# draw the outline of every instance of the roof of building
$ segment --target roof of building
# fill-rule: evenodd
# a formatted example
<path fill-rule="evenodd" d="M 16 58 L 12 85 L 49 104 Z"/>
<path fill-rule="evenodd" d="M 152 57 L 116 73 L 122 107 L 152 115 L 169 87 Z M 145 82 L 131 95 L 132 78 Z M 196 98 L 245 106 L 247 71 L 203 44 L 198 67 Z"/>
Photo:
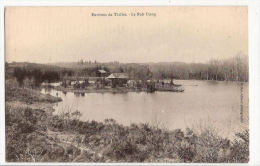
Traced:
<path fill-rule="evenodd" d="M 98 70 L 99 73 L 103 74 L 108 73 L 104 70 Z"/>
<path fill-rule="evenodd" d="M 163 79 L 165 80 L 159 80 L 160 83 L 165 83 L 168 84 L 166 83 L 170 84 L 171 82 L 171 80 L 167 79 Z"/>
<path fill-rule="evenodd" d="M 118 78 L 125 79 L 129 78 L 128 74 L 126 73 L 114 73 L 110 74 L 107 78 L 108 79 Z"/>

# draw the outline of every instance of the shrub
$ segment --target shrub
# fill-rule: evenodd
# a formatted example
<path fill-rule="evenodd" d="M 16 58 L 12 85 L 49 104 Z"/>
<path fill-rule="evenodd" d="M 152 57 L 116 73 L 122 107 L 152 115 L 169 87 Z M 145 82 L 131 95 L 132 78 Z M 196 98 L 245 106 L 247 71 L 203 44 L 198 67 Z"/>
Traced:
<path fill-rule="evenodd" d="M 249 131 L 247 130 L 243 132 L 241 132 L 236 134 L 237 137 L 232 143 L 230 155 L 228 157 L 229 160 L 227 161 L 232 162 L 247 163 L 249 160 Z"/>
<path fill-rule="evenodd" d="M 20 68 L 16 67 L 17 68 L 14 68 L 13 76 L 15 77 L 19 84 L 19 86 L 22 86 L 23 85 L 23 81 L 25 78 L 27 73 L 25 69 L 24 68 Z"/>
<path fill-rule="evenodd" d="M 6 157 L 7 161 L 34 161 L 39 160 L 40 156 L 43 155 L 44 150 L 44 146 L 39 144 L 43 140 L 39 141 L 35 141 L 41 137 L 35 135 L 37 131 L 46 131 L 46 126 L 45 122 L 46 118 L 46 114 L 45 111 L 37 109 L 34 110 L 30 108 L 26 107 L 25 108 L 21 107 L 15 107 L 7 104 L 6 111 L 6 147 L 7 155 Z"/>
<path fill-rule="evenodd" d="M 177 149 L 177 153 L 180 159 L 181 159 L 185 162 L 192 162 L 197 152 L 196 153 L 195 146 L 193 145 L 191 145 L 187 142 L 181 142 L 180 146 Z"/>

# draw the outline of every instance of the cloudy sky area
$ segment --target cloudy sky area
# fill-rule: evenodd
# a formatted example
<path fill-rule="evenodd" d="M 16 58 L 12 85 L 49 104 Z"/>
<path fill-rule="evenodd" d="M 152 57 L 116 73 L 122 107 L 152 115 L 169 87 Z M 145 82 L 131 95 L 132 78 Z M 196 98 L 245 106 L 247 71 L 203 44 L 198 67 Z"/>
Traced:
<path fill-rule="evenodd" d="M 78 61 L 79 59 L 103 62 L 113 61 L 128 62 L 172 62 L 176 61 L 183 62 L 206 62 L 213 58 L 222 59 L 230 58 L 238 53 L 248 54 L 248 14 L 247 7 L 8 7 L 5 14 L 6 32 L 6 59 L 8 62 L 15 61 L 19 62 L 23 61 L 40 63 L 59 62 L 67 62 Z M 131 13 L 142 12 L 147 12 L 156 13 L 156 17 L 101 17 L 93 17 L 90 13 L 113 13 L 115 12 Z"/>

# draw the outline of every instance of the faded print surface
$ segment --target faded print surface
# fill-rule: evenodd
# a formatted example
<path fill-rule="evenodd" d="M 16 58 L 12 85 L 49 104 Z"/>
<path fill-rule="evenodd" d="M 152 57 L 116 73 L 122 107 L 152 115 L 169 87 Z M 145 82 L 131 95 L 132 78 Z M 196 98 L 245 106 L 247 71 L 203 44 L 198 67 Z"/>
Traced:
<path fill-rule="evenodd" d="M 248 16 L 247 7 L 10 7 L 6 9 L 6 57 L 7 61 L 27 61 L 39 63 L 64 62 L 69 62 L 82 59 L 87 60 L 103 62 L 116 61 L 128 63 L 131 62 L 189 62 L 205 63 L 212 59 L 223 59 L 230 58 L 239 53 L 247 54 L 248 50 Z M 134 13 L 147 13 L 155 13 L 157 16 L 92 16 L 92 14 L 105 13 L 125 13 L 129 14 Z"/>
<path fill-rule="evenodd" d="M 234 163 L 249 162 L 249 133 L 248 62 L 248 14 L 247 7 L 6 7 L 5 12 L 5 26 L 6 64 L 5 68 L 6 96 L 6 161 L 11 162 L 160 162 L 181 163 L 185 162 L 218 163 Z"/>

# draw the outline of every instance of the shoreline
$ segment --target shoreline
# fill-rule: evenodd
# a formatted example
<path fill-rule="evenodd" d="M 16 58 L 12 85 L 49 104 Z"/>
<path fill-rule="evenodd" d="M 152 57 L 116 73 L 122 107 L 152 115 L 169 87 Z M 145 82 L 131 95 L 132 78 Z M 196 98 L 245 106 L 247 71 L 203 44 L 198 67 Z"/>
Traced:
<path fill-rule="evenodd" d="M 120 89 L 125 89 L 127 88 L 117 88 L 111 89 L 113 88 L 107 89 L 98 89 L 100 90 L 94 89 L 74 89 L 70 88 L 56 87 L 52 87 L 53 89 L 58 91 L 61 92 L 70 93 L 74 93 L 74 95 L 79 95 L 83 94 L 88 93 L 115 93 L 119 94 L 131 92 L 141 93 L 145 93 L 145 91 L 136 91 L 132 89 L 128 89 L 130 91 L 124 91 Z M 224 137 L 229 139 L 232 140 L 235 138 L 235 133 L 242 131 L 243 131 L 248 128 L 244 127 L 247 124 L 241 124 L 240 128 L 241 127 L 243 128 L 239 129 L 236 129 L 240 127 L 235 127 L 235 130 L 228 134 L 225 134 L 223 135 Z M 180 129 L 183 131 L 184 131 L 186 130 L 184 129 L 188 127 L 183 127 L 184 128 L 179 127 L 181 128 L 166 129 L 169 131 L 171 131 L 175 130 Z M 131 124 L 132 123 L 127 124 L 118 123 L 125 127 L 129 127 Z M 86 119 L 88 120 L 83 119 L 79 119 L 84 122 L 89 121 L 93 120 L 91 119 Z M 151 122 L 140 122 L 138 123 L 133 123 L 134 124 L 149 123 Z M 96 121 L 99 122 L 103 122 L 102 120 L 100 121 Z M 218 130 L 220 130 L 219 126 L 218 125 Z M 190 125 L 189 127 L 193 126 L 194 125 Z M 160 91 L 163 92 L 165 91 Z M 85 95 L 81 95 L 83 96 Z M 56 97 L 55 95 L 54 97 Z"/>
<path fill-rule="evenodd" d="M 49 87 L 59 91 L 64 92 L 80 93 L 120 93 L 137 92 L 135 93 L 144 92 L 151 93 L 146 90 L 142 89 L 131 88 L 127 87 L 118 87 L 116 88 L 106 87 L 102 89 L 95 89 L 95 87 L 91 86 L 85 89 L 66 88 L 59 85 L 60 86 L 46 85 L 42 85 L 41 87 L 45 88 L 46 86 L 47 88 Z M 238 81 L 220 80 L 209 80 L 191 79 L 178 79 L 174 80 L 178 82 L 178 84 L 173 87 L 177 89 L 168 90 L 170 89 L 163 90 L 165 89 L 155 90 L 157 91 L 166 92 L 173 92 L 178 93 L 186 91 L 184 89 L 185 86 L 198 86 L 197 84 L 191 85 L 184 85 L 186 84 L 180 85 L 179 82 L 177 81 L 204 81 L 215 82 L 234 83 L 239 83 L 248 84 L 248 81 L 242 82 L 244 81 Z M 182 87 L 182 89 L 178 89 L 178 87 Z"/>
<path fill-rule="evenodd" d="M 123 93 L 134 92 L 138 93 L 143 92 L 152 93 L 154 92 L 148 92 L 147 90 L 131 88 L 120 87 L 114 88 L 110 88 L 97 89 L 91 88 L 93 89 L 82 89 L 66 88 L 59 86 L 48 86 L 56 90 L 64 92 L 80 93 Z M 155 90 L 155 92 L 166 92 L 164 91 L 179 93 L 183 92 L 185 90 L 173 89 L 169 90 L 165 89 L 161 89 L 159 90 Z M 43 88 L 47 86 L 42 86 Z M 178 87 L 180 86 L 175 86 Z"/>
<path fill-rule="evenodd" d="M 42 94 L 38 89 L 16 88 L 7 88 L 6 113 L 6 135 L 7 140 L 6 145 L 7 149 L 6 154 L 8 162 L 30 162 L 34 161 L 57 162 L 136 162 L 146 162 L 144 163 L 157 162 L 188 163 L 193 162 L 207 163 L 211 161 L 218 162 L 248 162 L 248 151 L 240 158 L 233 158 L 242 152 L 237 150 L 245 148 L 248 150 L 248 130 L 240 134 L 247 140 L 234 145 L 231 140 L 215 135 L 214 131 L 207 128 L 202 129 L 197 134 L 196 130 L 190 129 L 186 131 L 179 129 L 172 130 L 168 129 L 164 129 L 145 123 L 126 125 L 120 124 L 113 119 L 106 119 L 100 122 L 94 120 L 90 121 L 84 121 L 80 120 L 76 110 L 64 110 L 63 114 L 53 115 L 54 110 L 53 106 L 62 100 L 61 98 L 46 94 Z M 32 152 L 36 149 L 41 151 L 33 158 L 27 155 L 28 152 Z M 215 153 L 211 156 L 207 156 L 213 149 Z M 17 97 L 17 93 L 22 94 Z"/>

